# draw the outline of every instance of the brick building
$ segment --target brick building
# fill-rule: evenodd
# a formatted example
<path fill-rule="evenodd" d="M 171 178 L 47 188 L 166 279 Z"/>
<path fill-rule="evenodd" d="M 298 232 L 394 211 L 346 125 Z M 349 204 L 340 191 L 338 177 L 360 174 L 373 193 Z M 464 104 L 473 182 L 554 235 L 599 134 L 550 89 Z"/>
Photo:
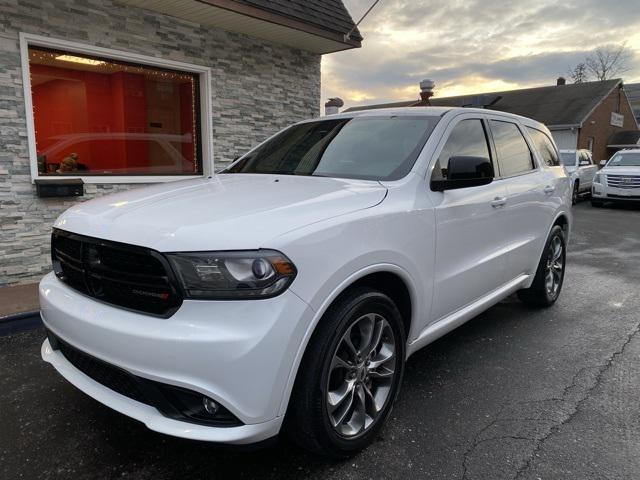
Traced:
<path fill-rule="evenodd" d="M 637 121 L 640 123 L 640 83 L 634 83 L 632 84 L 625 84 L 625 90 L 630 103 Z"/>
<path fill-rule="evenodd" d="M 54 1 L 0 0 L 0 286 L 35 281 L 50 269 L 49 240 L 51 223 L 62 211 L 77 202 L 137 185 L 208 175 L 288 123 L 319 115 L 321 55 L 360 46 L 361 37 L 341 0 L 60 0 Z M 38 197 L 35 182 L 59 183 L 72 177 L 83 180 L 83 197 Z M 67 187 L 61 186 L 54 191 L 63 193 Z"/>
<path fill-rule="evenodd" d="M 543 123 L 549 128 L 557 144 L 560 149 L 591 149 L 595 161 L 609 158 L 613 152 L 620 147 L 618 139 L 639 129 L 621 79 L 617 79 L 576 84 L 566 84 L 563 78 L 559 78 L 556 85 L 508 91 L 450 97 L 429 97 L 422 92 L 421 100 L 413 100 L 388 104 L 353 107 L 350 111 L 376 108 L 429 105 L 439 106 L 478 107 L 513 113 L 534 119 Z"/>

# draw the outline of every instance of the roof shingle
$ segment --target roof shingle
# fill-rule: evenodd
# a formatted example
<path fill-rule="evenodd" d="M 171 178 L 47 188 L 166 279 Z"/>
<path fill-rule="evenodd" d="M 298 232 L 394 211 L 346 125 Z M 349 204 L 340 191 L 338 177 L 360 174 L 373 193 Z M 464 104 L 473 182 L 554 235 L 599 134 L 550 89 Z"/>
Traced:
<path fill-rule="evenodd" d="M 483 94 L 482 96 L 472 95 L 429 99 L 432 106 L 471 106 L 480 97 L 488 101 L 484 106 L 489 109 L 512 113 L 531 118 L 549 126 L 560 125 L 579 125 L 588 115 L 621 81 L 620 79 L 554 86 L 549 86 Z"/>
<path fill-rule="evenodd" d="M 489 93 L 448 97 L 432 97 L 429 102 L 432 106 L 455 107 L 479 107 L 516 114 L 534 119 L 549 126 L 572 125 L 578 125 L 582 123 L 593 109 L 621 82 L 620 78 L 605 81 L 587 82 L 576 84 L 558 85 Z M 410 101 L 353 107 L 346 111 L 355 111 L 379 108 L 389 108 L 421 105 L 420 99 Z"/>
<path fill-rule="evenodd" d="M 348 33 L 351 29 L 355 27 L 355 23 L 341 0 L 235 0 L 235 1 L 304 22 L 315 25 L 315 26 L 342 34 Z M 362 41 L 362 37 L 356 27 L 350 36 L 352 40 Z"/>

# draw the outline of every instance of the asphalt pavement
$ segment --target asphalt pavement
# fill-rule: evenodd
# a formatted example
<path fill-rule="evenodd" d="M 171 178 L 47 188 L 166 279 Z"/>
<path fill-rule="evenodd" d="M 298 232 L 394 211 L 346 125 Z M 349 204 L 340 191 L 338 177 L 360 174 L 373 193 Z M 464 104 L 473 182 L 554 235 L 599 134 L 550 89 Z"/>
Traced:
<path fill-rule="evenodd" d="M 402 390 L 387 426 L 374 445 L 350 460 L 335 462 L 308 454 L 284 439 L 273 447 L 250 453 L 156 434 L 137 422 L 108 409 L 71 386 L 40 359 L 39 351 L 44 335 L 42 329 L 0 337 L 0 479 L 71 478 L 75 479 L 185 479 L 272 478 L 339 479 L 422 478 L 445 479 L 640 479 L 640 269 L 640 208 L 593 209 L 586 201 L 575 207 L 575 226 L 570 245 L 564 289 L 558 303 L 548 310 L 533 310 L 510 298 L 409 358 Z"/>

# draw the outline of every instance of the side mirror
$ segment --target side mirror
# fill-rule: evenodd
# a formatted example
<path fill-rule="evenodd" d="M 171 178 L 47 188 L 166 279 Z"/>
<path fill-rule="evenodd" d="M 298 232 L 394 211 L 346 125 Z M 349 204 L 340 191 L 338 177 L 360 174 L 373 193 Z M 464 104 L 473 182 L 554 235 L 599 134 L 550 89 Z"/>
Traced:
<path fill-rule="evenodd" d="M 607 161 L 608 160 L 601 160 L 599 163 L 600 167 L 604 167 L 606 165 Z"/>
<path fill-rule="evenodd" d="M 454 156 L 449 158 L 449 160 L 446 179 L 431 179 L 431 189 L 434 191 L 441 191 L 486 185 L 492 182 L 495 176 L 493 166 L 489 159 L 485 157 L 467 156 Z"/>

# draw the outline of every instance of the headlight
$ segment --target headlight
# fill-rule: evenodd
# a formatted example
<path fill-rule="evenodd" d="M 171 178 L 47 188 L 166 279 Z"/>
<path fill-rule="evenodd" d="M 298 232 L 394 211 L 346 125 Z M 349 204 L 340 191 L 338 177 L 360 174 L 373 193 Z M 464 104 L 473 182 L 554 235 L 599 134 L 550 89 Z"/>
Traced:
<path fill-rule="evenodd" d="M 604 175 L 602 174 L 596 174 L 594 178 L 594 181 L 595 183 L 604 184 Z"/>
<path fill-rule="evenodd" d="M 273 297 L 283 292 L 291 284 L 297 273 L 295 266 L 286 256 L 279 252 L 271 250 L 249 251 L 173 253 L 167 256 L 181 282 L 187 298 L 198 299 L 253 299 Z"/>

